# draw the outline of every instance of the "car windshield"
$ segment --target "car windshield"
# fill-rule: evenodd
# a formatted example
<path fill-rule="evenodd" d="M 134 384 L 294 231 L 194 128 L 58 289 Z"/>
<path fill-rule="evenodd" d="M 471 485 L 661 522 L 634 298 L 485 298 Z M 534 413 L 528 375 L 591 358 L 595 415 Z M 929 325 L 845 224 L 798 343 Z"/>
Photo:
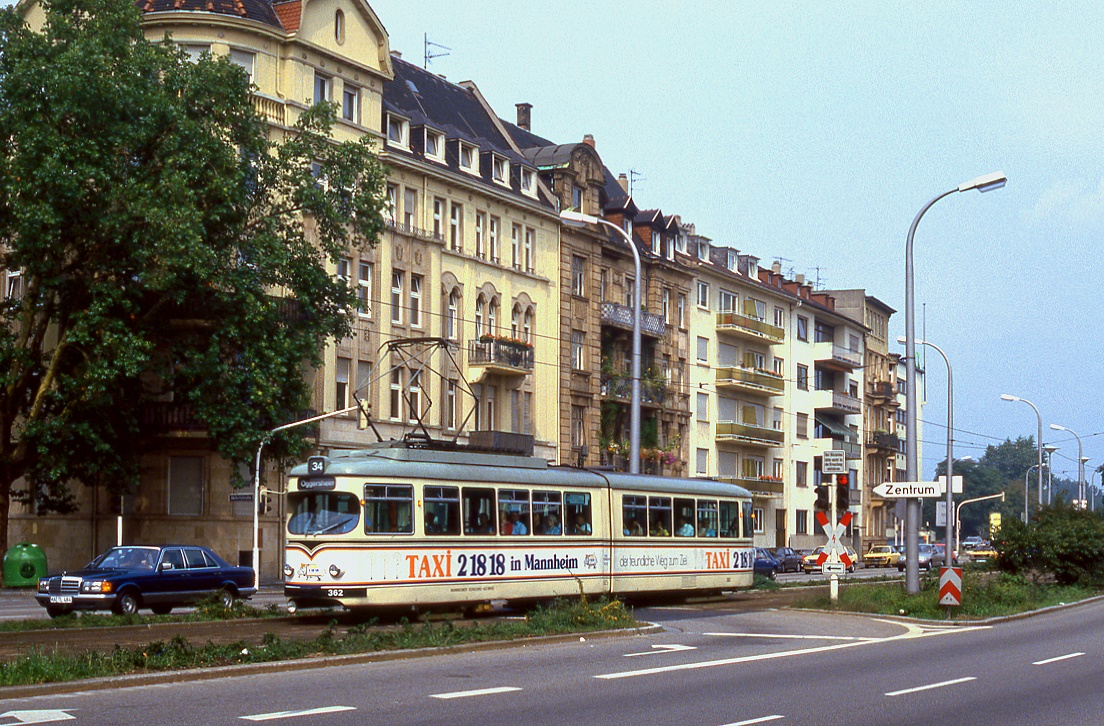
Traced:
<path fill-rule="evenodd" d="M 104 569 L 131 569 L 152 570 L 157 560 L 158 554 L 158 549 L 149 547 L 118 547 L 110 550 L 102 555 L 91 563 L 93 567 Z"/>
<path fill-rule="evenodd" d="M 291 514 L 288 524 L 288 534 L 299 535 L 342 534 L 350 532 L 355 528 L 360 518 L 360 503 L 351 493 L 329 492 L 323 493 L 313 492 L 303 494 L 291 499 L 289 506 Z"/>

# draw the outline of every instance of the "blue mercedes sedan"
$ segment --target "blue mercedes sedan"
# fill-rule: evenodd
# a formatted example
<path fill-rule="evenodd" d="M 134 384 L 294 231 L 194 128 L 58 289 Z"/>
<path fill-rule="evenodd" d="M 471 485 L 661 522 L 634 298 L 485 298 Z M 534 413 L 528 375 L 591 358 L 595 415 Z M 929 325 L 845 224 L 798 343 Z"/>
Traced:
<path fill-rule="evenodd" d="M 118 614 L 132 614 L 145 607 L 157 614 L 168 614 L 175 607 L 189 605 L 216 595 L 228 608 L 237 599 L 248 599 L 256 592 L 254 568 L 232 566 L 207 547 L 192 545 L 164 545 L 160 546 L 124 546 L 112 548 L 81 569 L 40 579 L 35 597 L 51 617 L 58 617 L 76 610 L 111 610 Z"/>

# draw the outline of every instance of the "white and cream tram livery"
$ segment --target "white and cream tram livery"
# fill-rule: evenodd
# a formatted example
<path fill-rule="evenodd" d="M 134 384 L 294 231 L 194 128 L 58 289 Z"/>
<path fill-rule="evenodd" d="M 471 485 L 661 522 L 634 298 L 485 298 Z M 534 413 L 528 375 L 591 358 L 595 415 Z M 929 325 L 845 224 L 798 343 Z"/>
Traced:
<path fill-rule="evenodd" d="M 667 592 L 714 592 L 751 586 L 754 556 L 751 538 L 751 500 L 748 490 L 716 481 L 680 479 L 551 466 L 540 458 L 463 451 L 413 448 L 398 443 L 311 459 L 291 471 L 287 495 L 285 594 L 296 608 L 341 605 L 351 608 L 442 605 L 540 599 L 584 593 L 625 595 Z"/>

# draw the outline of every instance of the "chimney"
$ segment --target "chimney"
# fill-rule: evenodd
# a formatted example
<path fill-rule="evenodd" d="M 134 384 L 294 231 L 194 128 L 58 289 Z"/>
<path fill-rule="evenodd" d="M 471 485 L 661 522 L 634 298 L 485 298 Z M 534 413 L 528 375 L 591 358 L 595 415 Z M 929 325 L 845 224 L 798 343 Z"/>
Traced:
<path fill-rule="evenodd" d="M 798 285 L 805 285 L 805 278 L 804 274 L 796 274 L 794 278 Z"/>
<path fill-rule="evenodd" d="M 780 261 L 774 261 L 771 266 L 771 272 L 775 274 L 781 274 L 781 265 Z"/>
<path fill-rule="evenodd" d="M 617 180 L 619 185 L 626 194 L 628 194 L 628 190 L 629 184 L 627 176 L 625 173 L 620 173 Z"/>
<path fill-rule="evenodd" d="M 594 136 L 591 134 L 585 134 L 583 138 L 583 143 L 588 145 L 593 148 L 597 147 L 596 146 Z"/>
<path fill-rule="evenodd" d="M 532 104 L 528 103 L 516 103 L 517 117 L 517 126 L 524 130 L 529 131 L 531 130 L 531 114 Z"/>
<path fill-rule="evenodd" d="M 402 58 L 402 54 L 401 51 L 392 49 L 390 52 L 390 55 L 395 58 L 400 59 Z"/>

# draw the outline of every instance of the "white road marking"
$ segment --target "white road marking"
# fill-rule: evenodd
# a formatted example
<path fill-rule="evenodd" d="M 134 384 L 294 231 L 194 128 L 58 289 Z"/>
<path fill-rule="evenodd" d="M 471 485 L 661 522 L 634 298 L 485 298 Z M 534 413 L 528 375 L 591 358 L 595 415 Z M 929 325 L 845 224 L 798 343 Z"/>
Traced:
<path fill-rule="evenodd" d="M 976 680 L 976 677 L 964 677 L 957 679 L 931 684 L 908 689 L 904 689 L 886 693 L 885 696 L 890 697 L 908 694 L 962 683 Z"/>
<path fill-rule="evenodd" d="M 630 657 L 652 655 L 662 653 L 668 653 L 682 651 L 695 650 L 697 647 L 677 644 L 652 644 L 652 651 L 623 654 L 624 657 Z"/>
<path fill-rule="evenodd" d="M 758 724 L 782 719 L 785 717 L 781 715 L 772 715 L 754 719 L 731 723 L 723 726 L 750 726 L 754 724 Z"/>
<path fill-rule="evenodd" d="M 706 636 L 758 638 L 787 639 L 829 640 L 852 641 L 874 641 L 881 639 L 870 637 L 817 635 L 803 635 L 781 634 L 757 633 L 736 633 L 714 632 L 712 633 L 702 633 Z"/>
<path fill-rule="evenodd" d="M 76 717 L 66 712 L 66 710 L 22 710 L 20 711 L 11 711 L 0 714 L 0 718 L 14 718 L 16 723 L 23 724 L 33 724 L 48 723 L 75 719 Z"/>
<path fill-rule="evenodd" d="M 986 629 L 992 626 L 963 627 L 955 631 L 926 632 L 911 624 L 904 624 L 908 631 L 904 634 L 880 639 L 850 641 L 841 643 L 786 651 L 706 661 L 696 662 L 615 673 L 600 674 L 592 677 L 598 679 L 609 680 L 650 675 L 683 670 L 689 670 L 746 663 L 795 656 L 825 652 L 854 647 L 872 645 L 900 640 L 945 635 L 952 632 L 964 633 L 977 629 Z"/>
<path fill-rule="evenodd" d="M 355 711 L 356 707 L 338 706 L 329 706 L 297 711 L 285 711 L 239 717 L 241 720 L 245 720 L 257 722 L 276 720 L 306 716 L 349 711 Z"/>
<path fill-rule="evenodd" d="M 469 697 L 509 692 L 520 691 L 522 688 L 514 687 L 497 687 L 475 690 L 437 694 L 431 694 L 431 697 L 441 699 L 449 699 Z"/>
<path fill-rule="evenodd" d="M 1039 666 L 1078 657 L 1085 655 L 1083 652 L 1075 652 L 1069 654 L 1055 657 L 1039 661 L 1033 663 L 1033 665 Z"/>

